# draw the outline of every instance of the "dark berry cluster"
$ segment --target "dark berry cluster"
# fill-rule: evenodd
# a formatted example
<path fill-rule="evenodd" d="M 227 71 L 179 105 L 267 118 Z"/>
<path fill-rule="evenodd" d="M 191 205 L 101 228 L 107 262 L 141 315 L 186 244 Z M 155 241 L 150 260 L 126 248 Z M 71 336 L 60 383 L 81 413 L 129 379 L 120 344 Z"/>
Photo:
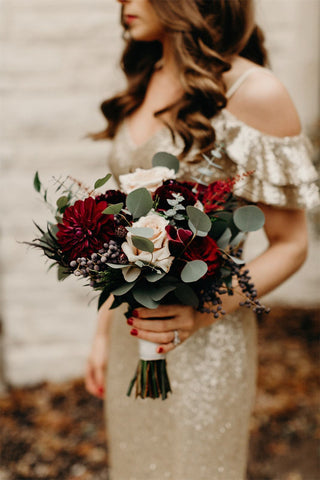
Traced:
<path fill-rule="evenodd" d="M 94 283 L 99 272 L 105 271 L 107 267 L 107 263 L 120 264 L 124 264 L 128 263 L 128 259 L 121 249 L 121 247 L 115 240 L 111 240 L 107 243 L 104 243 L 103 247 L 97 252 L 91 254 L 90 258 L 80 257 L 70 262 L 70 267 L 73 269 L 73 273 L 77 276 L 90 277 Z"/>
<path fill-rule="evenodd" d="M 200 293 L 200 303 L 198 309 L 203 313 L 212 313 L 215 318 L 219 318 L 220 315 L 225 315 L 226 313 L 221 306 L 222 301 L 221 300 L 220 295 L 227 293 L 225 289 L 221 287 L 221 283 L 217 280 L 213 280 L 208 282 Z M 208 302 L 211 305 L 208 308 Z"/>
<path fill-rule="evenodd" d="M 238 281 L 238 284 L 245 298 L 245 299 L 238 304 L 243 307 L 252 308 L 253 312 L 258 313 L 256 314 L 269 313 L 271 308 L 268 308 L 264 305 L 261 304 L 257 297 L 257 292 L 249 274 L 250 273 L 248 269 L 244 269 L 244 264 L 240 265 L 236 264 L 232 259 L 226 258 L 225 260 L 227 268 L 229 268 L 231 272 L 232 277 L 236 277 Z M 232 249 L 229 253 L 233 256 L 237 258 L 241 258 L 242 253 L 242 249 L 240 248 L 234 251 Z"/>
<path fill-rule="evenodd" d="M 257 297 L 257 292 L 249 274 L 249 270 L 244 268 L 244 264 L 239 265 L 232 260 L 232 258 L 226 256 L 224 259 L 224 268 L 230 271 L 229 278 L 237 278 L 238 284 L 244 296 L 244 301 L 240 301 L 239 305 L 252 309 L 256 314 L 269 313 L 270 309 L 260 303 Z M 233 295 L 233 291 L 232 288 L 224 289 L 221 285 L 221 279 L 213 280 L 206 285 L 200 293 L 200 301 L 199 310 L 204 313 L 212 313 L 216 319 L 221 315 L 224 315 L 225 313 L 221 306 L 222 301 L 221 300 L 220 295 L 226 294 Z M 239 248 L 236 250 L 231 250 L 230 255 L 241 259 L 243 249 Z M 208 307 L 208 303 L 211 303 L 210 308 Z"/>

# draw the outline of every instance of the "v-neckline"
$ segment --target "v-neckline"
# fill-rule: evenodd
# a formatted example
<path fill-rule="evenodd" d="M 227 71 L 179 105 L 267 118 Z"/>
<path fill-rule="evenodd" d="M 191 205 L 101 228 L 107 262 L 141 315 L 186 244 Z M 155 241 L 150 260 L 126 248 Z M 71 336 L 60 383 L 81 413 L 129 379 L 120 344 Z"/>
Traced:
<path fill-rule="evenodd" d="M 130 127 L 127 119 L 124 119 L 123 124 L 124 132 L 130 145 L 132 149 L 136 150 L 144 147 L 147 145 L 163 131 L 169 129 L 164 125 L 159 128 L 151 135 L 144 141 L 140 144 L 138 144 L 134 141 L 130 131 Z"/>

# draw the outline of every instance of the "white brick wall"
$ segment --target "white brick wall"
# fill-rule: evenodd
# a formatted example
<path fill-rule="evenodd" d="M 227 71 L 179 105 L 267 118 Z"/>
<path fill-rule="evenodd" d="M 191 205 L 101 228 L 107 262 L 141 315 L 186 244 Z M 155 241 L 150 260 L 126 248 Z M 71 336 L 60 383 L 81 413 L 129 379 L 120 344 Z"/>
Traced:
<path fill-rule="evenodd" d="M 97 131 L 105 125 L 98 108 L 100 101 L 118 88 L 122 81 L 117 63 L 121 48 L 121 30 L 118 24 L 119 6 L 115 0 L 0 0 L 0 32 L 1 74 L 0 81 L 1 103 L 0 117 L 1 137 L 0 153 L 1 223 L 1 314 L 4 321 L 4 353 L 7 377 L 15 384 L 30 383 L 46 378 L 57 380 L 82 374 L 95 324 L 95 302 L 88 307 L 89 297 L 85 288 L 81 289 L 73 278 L 57 284 L 53 271 L 46 275 L 44 263 L 37 252 L 19 245 L 17 241 L 33 238 L 32 218 L 41 224 L 49 214 L 32 188 L 34 170 L 39 170 L 44 181 L 48 181 L 52 175 L 71 174 L 89 184 L 107 170 L 106 159 L 109 146 L 107 142 L 95 143 L 82 138 L 87 132 Z M 260 0 L 258 12 L 269 33 L 269 40 L 274 68 L 292 93 L 305 125 L 309 125 L 317 119 L 317 105 L 319 65 L 315 39 L 317 0 Z M 313 292 L 302 292 L 303 301 L 314 302 Z M 302 275 L 310 280 L 316 271 L 307 267 Z M 302 283 L 298 276 L 295 285 Z"/>

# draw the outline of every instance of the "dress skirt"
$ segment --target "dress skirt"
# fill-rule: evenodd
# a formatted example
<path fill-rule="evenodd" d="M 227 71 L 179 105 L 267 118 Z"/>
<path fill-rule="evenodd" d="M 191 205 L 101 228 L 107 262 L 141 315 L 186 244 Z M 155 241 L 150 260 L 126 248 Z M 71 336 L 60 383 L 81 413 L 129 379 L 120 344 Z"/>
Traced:
<path fill-rule="evenodd" d="M 254 313 L 241 307 L 236 313 L 226 316 L 212 325 L 201 329 L 167 355 L 167 365 L 173 393 L 165 400 L 157 399 L 143 399 L 125 396 L 128 386 L 135 371 L 138 360 L 138 340 L 131 336 L 123 313 L 126 307 L 122 306 L 115 311 L 112 326 L 106 390 L 106 416 L 111 480 L 243 480 L 246 475 L 249 421 L 255 395 L 256 375 L 256 325 Z"/>

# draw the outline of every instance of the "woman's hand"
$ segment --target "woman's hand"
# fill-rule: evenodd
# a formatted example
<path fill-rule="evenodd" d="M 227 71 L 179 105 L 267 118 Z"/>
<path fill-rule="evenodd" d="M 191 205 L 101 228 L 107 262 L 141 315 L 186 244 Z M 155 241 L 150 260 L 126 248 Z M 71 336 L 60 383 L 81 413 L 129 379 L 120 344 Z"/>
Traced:
<path fill-rule="evenodd" d="M 126 321 L 131 328 L 130 334 L 139 338 L 159 344 L 157 348 L 157 353 L 167 353 L 175 348 L 174 339 L 176 330 L 181 343 L 186 340 L 200 328 L 212 324 L 215 320 L 212 314 L 207 314 L 196 311 L 193 307 L 180 305 L 161 305 L 155 309 L 139 308 L 133 311 L 133 316 Z"/>
<path fill-rule="evenodd" d="M 88 392 L 99 398 L 104 398 L 104 390 L 108 351 L 107 339 L 105 335 L 99 334 L 95 336 L 92 345 L 91 352 L 88 358 L 87 363 L 85 377 L 85 385 Z"/>

